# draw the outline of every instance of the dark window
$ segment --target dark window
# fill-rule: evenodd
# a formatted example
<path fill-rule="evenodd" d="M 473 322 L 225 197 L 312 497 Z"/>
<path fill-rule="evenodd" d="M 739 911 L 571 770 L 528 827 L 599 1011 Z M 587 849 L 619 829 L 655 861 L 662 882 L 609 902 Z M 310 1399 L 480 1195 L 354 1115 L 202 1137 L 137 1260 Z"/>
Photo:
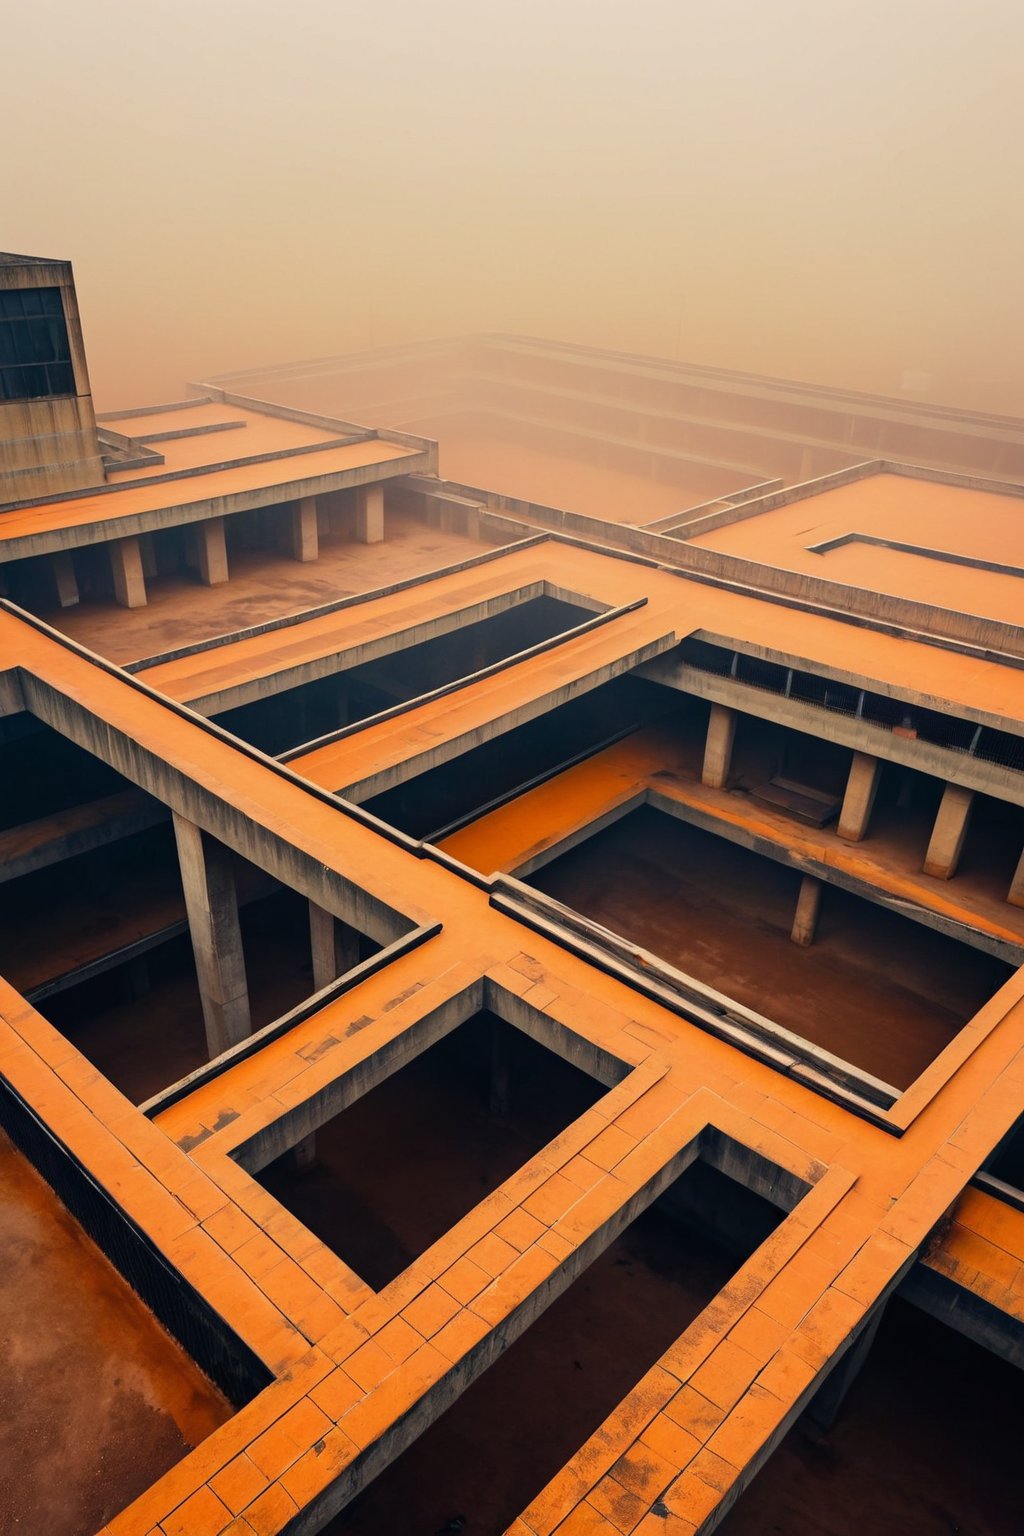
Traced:
<path fill-rule="evenodd" d="M 37 289 L 0 291 L 0 400 L 28 399 L 76 393 L 66 324 L 59 287 Z"/>

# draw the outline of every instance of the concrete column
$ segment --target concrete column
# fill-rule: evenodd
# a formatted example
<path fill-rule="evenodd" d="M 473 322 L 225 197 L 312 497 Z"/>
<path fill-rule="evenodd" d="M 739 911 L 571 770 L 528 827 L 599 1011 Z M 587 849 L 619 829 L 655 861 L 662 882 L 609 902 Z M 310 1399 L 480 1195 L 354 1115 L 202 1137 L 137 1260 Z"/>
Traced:
<path fill-rule="evenodd" d="M 947 880 L 955 874 L 962 850 L 974 796 L 973 791 L 952 783 L 946 783 L 923 866 L 924 874 Z"/>
<path fill-rule="evenodd" d="M 850 1388 L 865 1363 L 875 1339 L 885 1308 L 884 1303 L 877 1307 L 860 1329 L 846 1352 L 832 1369 L 806 1410 L 807 1416 L 820 1430 L 829 1431 L 833 1426 Z"/>
<path fill-rule="evenodd" d="M 792 942 L 805 947 L 814 941 L 822 894 L 822 881 L 812 875 L 807 875 L 802 878 L 791 935 Z"/>
<path fill-rule="evenodd" d="M 853 755 L 837 831 L 839 837 L 851 842 L 861 841 L 866 835 L 880 780 L 882 765 L 881 760 L 856 750 Z"/>
<path fill-rule="evenodd" d="M 223 518 L 217 517 L 196 526 L 196 555 L 199 574 L 202 583 L 209 586 L 226 583 L 229 578 L 229 574 Z"/>
<path fill-rule="evenodd" d="M 356 540 L 365 543 L 374 543 L 384 541 L 384 531 L 383 487 L 378 483 L 357 488 L 355 492 L 355 528 Z"/>
<path fill-rule="evenodd" d="M 116 600 L 122 606 L 133 608 L 145 606 L 147 601 L 145 584 L 139 540 L 136 535 L 112 541 L 109 546 L 112 573 Z"/>
<path fill-rule="evenodd" d="M 76 606 L 79 602 L 79 593 L 72 551 L 59 551 L 52 558 L 52 566 L 58 603 L 61 609 Z"/>
<path fill-rule="evenodd" d="M 251 1016 L 234 876 L 227 849 L 175 812 L 173 818 L 183 889 L 202 1003 L 210 1059 L 251 1034 Z"/>
<path fill-rule="evenodd" d="M 318 543 L 317 500 L 315 496 L 307 496 L 298 500 L 291 508 L 290 537 L 291 556 L 297 561 L 308 562 L 317 560 L 319 554 Z"/>
<path fill-rule="evenodd" d="M 154 538 L 152 534 L 139 536 L 140 553 L 144 577 L 148 580 L 157 578 L 159 574 Z"/>
<path fill-rule="evenodd" d="M 1024 852 L 1022 852 L 1006 898 L 1007 902 L 1024 909 Z"/>
<path fill-rule="evenodd" d="M 359 952 L 359 935 L 355 929 L 341 922 L 314 902 L 309 901 L 310 932 L 314 990 L 318 992 L 358 964 Z"/>
<path fill-rule="evenodd" d="M 702 782 L 706 787 L 725 788 L 729 777 L 737 717 L 734 709 L 712 702 L 710 713 L 702 772 Z"/>

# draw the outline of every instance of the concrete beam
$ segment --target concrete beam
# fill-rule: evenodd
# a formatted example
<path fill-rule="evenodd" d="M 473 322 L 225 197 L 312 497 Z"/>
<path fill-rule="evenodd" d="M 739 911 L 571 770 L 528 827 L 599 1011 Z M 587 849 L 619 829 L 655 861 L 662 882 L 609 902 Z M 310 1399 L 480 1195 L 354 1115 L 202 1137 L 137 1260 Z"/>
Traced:
<path fill-rule="evenodd" d="M 705 786 L 720 789 L 727 787 L 737 720 L 736 711 L 715 703 L 711 705 L 702 771 L 702 782 Z"/>
<path fill-rule="evenodd" d="M 201 996 L 209 1055 L 212 1059 L 251 1034 L 251 1016 L 233 868 L 226 847 L 206 835 L 192 822 L 174 812 L 173 821 L 187 914 Z"/>
<path fill-rule="evenodd" d="M 801 883 L 791 935 L 791 941 L 805 948 L 814 941 L 823 888 L 822 881 L 811 875 L 805 875 Z"/>
<path fill-rule="evenodd" d="M 949 879 L 955 874 L 963 847 L 974 797 L 974 791 L 952 783 L 946 783 L 923 866 L 923 872 L 936 878 Z"/>
<path fill-rule="evenodd" d="M 1024 773 L 916 738 L 900 737 L 884 726 L 751 686 L 725 676 L 704 672 L 669 655 L 644 665 L 637 675 L 681 691 L 820 739 L 837 742 L 868 755 L 895 762 L 946 781 L 956 775 L 957 782 L 1011 803 L 1024 805 Z M 993 716 L 958 706 L 955 717 L 998 728 L 1000 723 Z M 919 701 L 927 708 L 942 710 L 941 700 L 923 695 Z M 849 674 L 850 686 L 871 687 L 871 682 Z M 834 670 L 815 663 L 814 672 L 823 677 L 833 676 Z"/>
<path fill-rule="evenodd" d="M 349 925 L 339 921 L 329 912 L 310 900 L 309 910 L 311 950 L 315 991 L 320 991 L 359 963 L 359 933 Z"/>
<path fill-rule="evenodd" d="M 223 584 L 230 580 L 223 518 L 213 518 L 206 522 L 198 525 L 195 531 L 197 560 L 200 579 L 207 586 Z"/>
<path fill-rule="evenodd" d="M 864 1365 L 875 1340 L 885 1309 L 884 1303 L 875 1307 L 856 1335 L 853 1342 L 830 1372 L 806 1410 L 807 1416 L 818 1429 L 826 1432 L 832 1428 L 849 1391 Z"/>
<path fill-rule="evenodd" d="M 844 799 L 837 829 L 837 835 L 849 842 L 860 842 L 866 835 L 881 776 L 882 762 L 878 757 L 855 750 L 852 760 Z"/>
<path fill-rule="evenodd" d="M 135 536 L 112 540 L 109 545 L 111 566 L 116 600 L 120 605 L 130 609 L 145 606 L 147 601 L 139 538 Z"/>
<path fill-rule="evenodd" d="M 1024 907 L 1024 852 L 1021 853 L 1006 899 L 1009 903 L 1019 907 Z"/>
<path fill-rule="evenodd" d="M 358 542 L 373 543 L 384 541 L 384 521 L 383 486 L 377 483 L 358 487 L 355 492 L 355 535 Z"/>
<path fill-rule="evenodd" d="M 289 547 L 292 558 L 300 562 L 309 562 L 317 560 L 319 556 L 318 539 L 317 500 L 316 496 L 306 496 L 293 503 L 290 509 L 289 540 Z"/>
<path fill-rule="evenodd" d="M 59 605 L 62 609 L 76 606 L 79 602 L 79 592 L 73 557 L 71 551 L 61 551 L 53 556 L 52 565 L 57 598 Z"/>

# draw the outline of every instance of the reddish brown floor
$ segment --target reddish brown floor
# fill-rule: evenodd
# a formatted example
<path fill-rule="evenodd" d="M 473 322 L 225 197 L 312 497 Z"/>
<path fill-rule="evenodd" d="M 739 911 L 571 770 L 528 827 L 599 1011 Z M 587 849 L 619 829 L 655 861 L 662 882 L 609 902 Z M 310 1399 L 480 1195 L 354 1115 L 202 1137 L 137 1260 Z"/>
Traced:
<path fill-rule="evenodd" d="M 1024 1525 L 1024 1478 L 1021 1471 L 1020 1428 L 1024 1411 L 1024 1381 L 1019 1370 L 898 1300 L 891 1305 L 868 1360 L 831 1429 L 823 1433 L 804 1419 L 798 1422 L 720 1526 L 718 1536 L 888 1536 L 1018 1536 Z"/>
<path fill-rule="evenodd" d="M 817 939 L 808 949 L 792 944 L 789 937 L 801 877 L 794 871 L 644 807 L 536 873 L 529 883 L 807 1039 L 899 1088 L 912 1081 L 1011 972 L 1003 963 L 830 886 L 824 892 Z"/>
<path fill-rule="evenodd" d="M 433 1536 L 463 1528 L 466 1536 L 498 1536 L 543 1488 L 705 1306 L 736 1269 L 737 1258 L 697 1232 L 656 1211 L 648 1211 L 602 1254 L 457 1401 L 446 1413 L 326 1529 L 325 1536 Z"/>
<path fill-rule="evenodd" d="M 0 1329 L 0 1536 L 83 1536 L 99 1528 L 230 1416 L 230 1406 L 160 1326 L 7 1138 L 0 1132 Z"/>

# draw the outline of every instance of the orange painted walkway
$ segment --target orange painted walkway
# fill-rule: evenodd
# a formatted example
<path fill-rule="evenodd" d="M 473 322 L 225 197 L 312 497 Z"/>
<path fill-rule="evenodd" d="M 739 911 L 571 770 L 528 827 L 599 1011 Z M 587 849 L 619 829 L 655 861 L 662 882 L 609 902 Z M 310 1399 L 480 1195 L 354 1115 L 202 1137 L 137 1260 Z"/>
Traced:
<path fill-rule="evenodd" d="M 1024 1085 L 1024 978 L 1019 974 L 974 1019 L 888 1113 L 890 1135 L 682 1020 L 489 907 L 485 891 L 389 842 L 117 677 L 0 611 L 0 646 L 22 666 L 31 702 L 86 701 L 111 741 L 134 743 L 140 764 L 161 763 L 172 799 L 191 781 L 189 812 L 213 828 L 240 812 L 288 846 L 416 920 L 440 920 L 442 932 L 150 1123 L 7 985 L 0 988 L 0 1068 L 40 1110 L 83 1164 L 274 1372 L 273 1383 L 106 1527 L 107 1536 L 274 1536 L 427 1393 L 466 1374 L 468 1353 L 522 1304 L 542 1300 L 569 1279 L 585 1241 L 610 1236 L 636 1196 L 681 1168 L 695 1139 L 710 1125 L 808 1182 L 811 1191 L 515 1525 L 516 1536 L 615 1536 L 606 1511 L 626 1494 L 668 1512 L 643 1514 L 634 1527 L 643 1536 L 691 1536 L 812 1393 L 820 1374 L 904 1268 L 1018 1114 Z M 376 1295 L 270 1198 L 231 1156 L 234 1150 L 395 1041 L 453 997 L 465 1007 L 527 1008 L 549 1028 L 620 1059 L 624 1080 Z M 644 611 L 649 635 L 686 627 L 691 612 L 727 602 L 741 623 L 759 608 L 669 579 Z M 798 622 L 824 643 L 839 626 L 772 608 L 771 624 L 785 634 Z M 985 680 L 984 664 L 927 653 L 936 664 Z M 356 773 L 390 758 L 368 735 Z M 866 635 L 856 663 L 869 665 L 877 636 Z"/>

